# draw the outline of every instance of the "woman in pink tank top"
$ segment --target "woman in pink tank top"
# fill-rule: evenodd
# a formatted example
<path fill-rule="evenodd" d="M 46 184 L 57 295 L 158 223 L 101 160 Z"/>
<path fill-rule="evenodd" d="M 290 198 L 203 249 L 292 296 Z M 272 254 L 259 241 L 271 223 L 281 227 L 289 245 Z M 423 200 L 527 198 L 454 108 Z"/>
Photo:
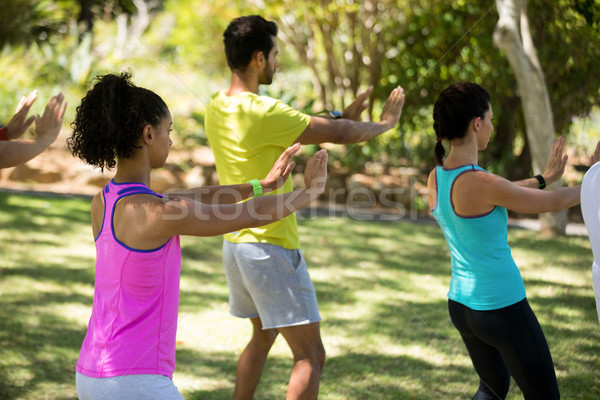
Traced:
<path fill-rule="evenodd" d="M 245 228 L 265 225 L 287 216 L 318 197 L 323 191 L 326 178 L 327 153 L 319 150 L 309 161 L 305 173 L 306 189 L 283 194 L 260 197 L 260 184 L 263 192 L 270 192 L 280 187 L 288 177 L 295 164 L 290 160 L 299 148 L 299 143 L 286 150 L 263 180 L 235 185 L 196 188 L 164 196 L 151 190 L 150 174 L 152 169 L 164 167 L 172 142 L 169 136 L 172 124 L 170 112 L 162 99 L 152 91 L 133 85 L 130 73 L 110 74 L 98 78 L 77 109 L 72 136 L 66 141 L 73 155 L 100 169 L 117 167 L 114 177 L 93 199 L 91 205 L 92 227 L 96 248 L 95 286 L 92 313 L 76 367 L 76 382 L 79 399 L 182 399 L 172 380 L 174 369 L 181 257 L 179 235 L 214 236 Z M 239 201 L 255 196 L 246 202 Z"/>

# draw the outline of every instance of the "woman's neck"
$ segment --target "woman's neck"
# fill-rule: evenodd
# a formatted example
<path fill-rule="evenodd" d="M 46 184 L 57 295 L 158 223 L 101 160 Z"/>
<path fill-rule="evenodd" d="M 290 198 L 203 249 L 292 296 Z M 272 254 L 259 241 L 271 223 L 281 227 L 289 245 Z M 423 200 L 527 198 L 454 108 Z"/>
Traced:
<path fill-rule="evenodd" d="M 464 138 L 462 139 L 455 139 L 451 141 L 451 149 L 449 155 L 445 158 L 443 163 L 445 168 L 454 168 L 463 165 L 473 164 L 478 165 L 478 150 L 476 141 Z"/>
<path fill-rule="evenodd" d="M 121 160 L 118 160 L 116 173 L 113 179 L 117 182 L 120 183 L 134 182 L 141 183 L 149 187 L 150 183 L 151 168 L 144 165 L 139 160 L 131 159 L 125 159 Z"/>

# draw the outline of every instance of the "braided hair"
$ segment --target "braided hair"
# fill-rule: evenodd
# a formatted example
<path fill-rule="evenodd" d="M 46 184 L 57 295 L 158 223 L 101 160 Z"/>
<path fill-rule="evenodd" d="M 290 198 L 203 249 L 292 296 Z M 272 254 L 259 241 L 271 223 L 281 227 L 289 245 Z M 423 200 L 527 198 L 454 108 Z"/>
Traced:
<path fill-rule="evenodd" d="M 450 140 L 458 138 L 462 138 L 466 135 L 469 123 L 474 118 L 479 117 L 483 119 L 485 113 L 490 109 L 490 97 L 487 91 L 477 84 L 470 82 L 459 82 L 449 86 L 442 91 L 434 105 L 433 116 L 433 125 L 436 135 L 436 143 L 434 151 L 434 157 L 437 164 L 442 166 L 445 153 L 444 147 L 441 142 L 444 139 Z"/>

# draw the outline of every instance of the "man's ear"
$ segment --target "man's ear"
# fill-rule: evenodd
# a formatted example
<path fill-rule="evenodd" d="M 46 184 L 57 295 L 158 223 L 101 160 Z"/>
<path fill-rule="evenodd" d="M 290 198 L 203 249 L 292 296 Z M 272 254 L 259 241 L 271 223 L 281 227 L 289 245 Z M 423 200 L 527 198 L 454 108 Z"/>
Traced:
<path fill-rule="evenodd" d="M 266 59 L 263 52 L 261 51 L 256 51 L 254 54 L 254 59 L 256 60 L 258 67 L 262 68 L 264 64 L 266 61 Z"/>
<path fill-rule="evenodd" d="M 145 125 L 142 132 L 142 140 L 145 144 L 149 145 L 152 144 L 153 134 L 153 130 L 151 125 Z"/>

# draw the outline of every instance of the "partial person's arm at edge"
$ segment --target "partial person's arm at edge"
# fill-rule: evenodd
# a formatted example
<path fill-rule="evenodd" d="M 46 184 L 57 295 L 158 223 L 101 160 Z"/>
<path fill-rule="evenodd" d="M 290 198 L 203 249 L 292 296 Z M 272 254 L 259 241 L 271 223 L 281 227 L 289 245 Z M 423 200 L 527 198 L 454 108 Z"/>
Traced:
<path fill-rule="evenodd" d="M 392 91 L 385 104 L 379 122 L 362 122 L 347 118 L 335 119 L 330 119 L 312 116 L 309 124 L 296 140 L 298 142 L 302 144 L 318 144 L 322 143 L 351 144 L 369 140 L 395 127 L 399 120 L 404 102 L 405 96 L 402 88 L 398 87 Z"/>
<path fill-rule="evenodd" d="M 39 154 L 53 143 L 60 131 L 67 103 L 63 103 L 64 96 L 61 94 L 53 96 L 47 105 L 42 116 L 37 115 L 35 119 L 36 125 L 35 132 L 37 137 L 30 139 L 21 139 L 0 142 L 0 168 L 5 168 L 14 166 L 25 163 Z"/>
<path fill-rule="evenodd" d="M 0 168 L 7 168 L 23 164 L 37 156 L 47 148 L 52 142 L 51 140 L 37 139 L 18 139 L 16 140 L 0 142 Z"/>

